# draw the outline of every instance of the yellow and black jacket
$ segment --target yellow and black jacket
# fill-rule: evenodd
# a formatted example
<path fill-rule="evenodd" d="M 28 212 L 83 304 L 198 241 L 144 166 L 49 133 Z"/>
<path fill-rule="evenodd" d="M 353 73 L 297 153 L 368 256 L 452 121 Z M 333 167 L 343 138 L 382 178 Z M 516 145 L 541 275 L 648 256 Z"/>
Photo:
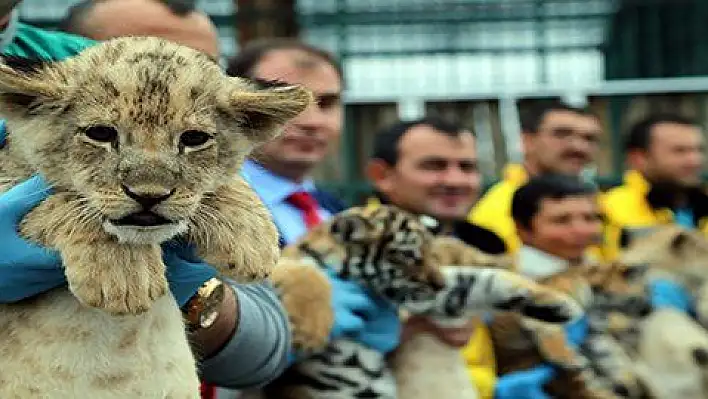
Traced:
<path fill-rule="evenodd" d="M 470 213 L 468 217 L 468 221 L 473 224 L 490 230 L 503 239 L 510 253 L 516 253 L 521 246 L 521 243 L 517 235 L 515 224 L 512 218 L 511 211 L 511 204 L 514 193 L 523 185 L 528 181 L 528 175 L 522 165 L 516 164 L 509 164 L 504 168 L 502 180 L 490 188 L 475 206 Z"/>
<path fill-rule="evenodd" d="M 603 257 L 607 260 L 615 259 L 621 249 L 632 235 L 661 225 L 675 223 L 675 214 L 672 209 L 676 188 L 653 186 L 637 171 L 631 170 L 625 173 L 623 184 L 610 190 L 601 197 L 601 203 L 606 225 L 603 249 Z M 708 194 L 701 188 L 682 191 L 686 195 L 687 207 L 692 210 L 695 226 L 705 234 L 708 234 Z"/>

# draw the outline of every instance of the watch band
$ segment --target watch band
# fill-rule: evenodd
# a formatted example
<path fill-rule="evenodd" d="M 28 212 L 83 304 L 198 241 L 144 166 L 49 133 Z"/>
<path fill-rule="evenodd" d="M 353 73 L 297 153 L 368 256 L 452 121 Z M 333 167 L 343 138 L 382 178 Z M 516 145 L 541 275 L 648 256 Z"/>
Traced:
<path fill-rule="evenodd" d="M 225 284 L 219 279 L 215 277 L 208 280 L 200 287 L 195 295 L 188 301 L 183 310 L 187 327 L 190 332 L 211 327 L 218 318 L 220 308 L 225 297 Z"/>

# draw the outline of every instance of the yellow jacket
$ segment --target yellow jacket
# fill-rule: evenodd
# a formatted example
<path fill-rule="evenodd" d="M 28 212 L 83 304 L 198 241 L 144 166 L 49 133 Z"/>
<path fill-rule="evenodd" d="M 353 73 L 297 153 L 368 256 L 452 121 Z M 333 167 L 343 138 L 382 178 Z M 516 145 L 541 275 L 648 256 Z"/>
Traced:
<path fill-rule="evenodd" d="M 509 164 L 504 168 L 502 180 L 490 188 L 486 194 L 479 200 L 468 216 L 468 221 L 490 230 L 500 236 L 505 242 L 510 253 L 516 253 L 520 247 L 521 243 L 517 235 L 515 225 L 511 215 L 511 203 L 514 192 L 528 181 L 528 175 L 522 165 L 516 164 Z"/>
<path fill-rule="evenodd" d="M 674 212 L 669 208 L 650 203 L 647 196 L 651 189 L 651 185 L 638 171 L 630 170 L 625 173 L 623 184 L 610 190 L 601 197 L 601 206 L 606 219 L 605 235 L 603 252 L 606 260 L 612 260 L 618 255 L 621 245 L 621 237 L 623 232 L 645 229 L 665 224 L 674 223 L 675 219 Z M 704 203 L 699 209 L 694 209 L 694 212 L 698 211 L 698 227 L 704 234 L 708 234 L 708 216 L 703 209 L 708 201 L 708 195 L 703 200 L 699 193 L 698 201 Z"/>
<path fill-rule="evenodd" d="M 468 217 L 468 221 L 492 231 L 503 239 L 510 253 L 515 253 L 520 248 L 521 243 L 516 233 L 516 228 L 511 215 L 511 203 L 514 192 L 528 181 L 528 175 L 523 166 L 516 164 L 510 164 L 505 167 L 503 174 L 503 180 L 491 187 L 475 206 Z M 487 399 L 493 398 L 496 381 L 496 362 L 493 350 L 493 346 L 488 328 L 483 323 L 479 323 L 470 341 L 462 351 L 471 377 L 478 390 L 480 398 Z"/>
<path fill-rule="evenodd" d="M 477 389 L 478 393 L 480 399 L 492 399 L 494 396 L 494 390 L 497 378 L 496 371 L 496 362 L 493 345 L 489 331 L 486 325 L 480 320 L 477 325 L 469 342 L 462 350 L 463 357 L 467 365 L 468 372 L 473 383 Z"/>

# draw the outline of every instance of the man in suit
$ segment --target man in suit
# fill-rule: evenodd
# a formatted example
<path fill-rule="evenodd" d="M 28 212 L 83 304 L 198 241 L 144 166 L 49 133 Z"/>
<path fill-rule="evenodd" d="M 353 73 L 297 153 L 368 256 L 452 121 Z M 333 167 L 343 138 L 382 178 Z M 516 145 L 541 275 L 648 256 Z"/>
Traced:
<path fill-rule="evenodd" d="M 243 175 L 268 207 L 281 234 L 281 245 L 291 244 L 313 227 L 344 209 L 344 204 L 331 195 L 317 188 L 311 176 L 313 170 L 335 146 L 341 134 L 343 113 L 342 93 L 343 85 L 343 70 L 333 55 L 295 39 L 266 39 L 246 45 L 237 56 L 229 62 L 227 70 L 228 75 L 302 85 L 312 91 L 316 100 L 310 107 L 287 124 L 282 135 L 257 149 L 243 166 Z M 352 283 L 342 281 L 332 276 L 335 323 L 331 337 L 346 335 L 382 353 L 390 352 L 398 345 L 401 328 L 396 310 L 371 298 L 364 289 Z"/>
<path fill-rule="evenodd" d="M 343 106 L 341 98 L 343 85 L 342 69 L 336 59 L 326 52 L 298 41 L 287 39 L 277 39 L 254 42 L 242 49 L 239 55 L 229 62 L 227 73 L 233 76 L 241 76 L 266 80 L 275 80 L 302 85 L 312 91 L 316 98 L 315 103 L 288 124 L 280 137 L 260 147 L 244 165 L 244 173 L 247 179 L 256 183 L 254 188 L 272 212 L 285 244 L 292 243 L 307 231 L 309 221 L 322 220 L 343 209 L 343 204 L 335 198 L 316 188 L 310 176 L 313 170 L 335 146 L 341 134 L 343 120 Z M 303 214 L 312 215 L 308 220 L 303 219 Z"/>

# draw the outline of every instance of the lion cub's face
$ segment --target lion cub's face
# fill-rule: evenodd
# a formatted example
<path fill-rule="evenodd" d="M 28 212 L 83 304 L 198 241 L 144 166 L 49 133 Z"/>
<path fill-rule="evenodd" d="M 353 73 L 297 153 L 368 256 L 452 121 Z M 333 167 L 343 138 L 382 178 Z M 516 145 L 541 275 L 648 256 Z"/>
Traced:
<path fill-rule="evenodd" d="M 56 190 L 75 192 L 85 203 L 87 214 L 100 219 L 107 231 L 125 240 L 143 242 L 163 241 L 185 230 L 189 218 L 199 206 L 201 200 L 238 173 L 238 168 L 253 146 L 275 137 L 283 123 L 305 109 L 310 101 L 311 95 L 302 88 L 277 86 L 259 87 L 255 83 L 224 75 L 218 65 L 197 51 L 155 38 L 121 38 L 102 43 L 65 62 L 29 66 L 26 60 L 7 59 L 5 65 L 0 65 L 0 113 L 8 120 L 11 148 L 55 185 Z"/>

